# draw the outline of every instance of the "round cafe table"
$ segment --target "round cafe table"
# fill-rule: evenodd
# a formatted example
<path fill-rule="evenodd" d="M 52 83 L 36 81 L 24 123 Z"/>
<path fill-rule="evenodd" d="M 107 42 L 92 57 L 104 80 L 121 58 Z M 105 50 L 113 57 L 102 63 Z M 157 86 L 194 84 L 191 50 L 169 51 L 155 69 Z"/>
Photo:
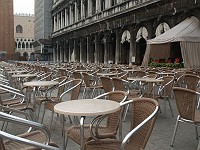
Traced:
<path fill-rule="evenodd" d="M 35 100 L 34 102 L 35 98 L 35 90 L 33 90 L 33 98 L 31 102 L 31 88 L 42 87 L 51 87 L 55 86 L 59 84 L 59 82 L 55 81 L 29 81 L 31 82 L 27 82 L 23 83 L 23 85 L 28 87 L 28 96 L 29 94 L 28 98 L 29 102 L 33 107 L 34 111 L 35 109 Z M 39 118 L 34 118 L 37 119 Z"/>
<path fill-rule="evenodd" d="M 84 120 L 86 116 L 95 116 L 109 114 L 117 111 L 120 110 L 120 104 L 116 102 L 111 100 L 100 99 L 94 100 L 96 99 L 80 99 L 78 100 L 72 100 L 60 103 L 55 105 L 54 110 L 54 112 L 61 114 L 61 118 L 63 141 L 63 149 L 65 149 L 65 138 L 64 119 L 64 115 L 80 116 L 80 127 L 81 143 L 80 148 L 81 146 L 81 150 L 84 150 Z"/>

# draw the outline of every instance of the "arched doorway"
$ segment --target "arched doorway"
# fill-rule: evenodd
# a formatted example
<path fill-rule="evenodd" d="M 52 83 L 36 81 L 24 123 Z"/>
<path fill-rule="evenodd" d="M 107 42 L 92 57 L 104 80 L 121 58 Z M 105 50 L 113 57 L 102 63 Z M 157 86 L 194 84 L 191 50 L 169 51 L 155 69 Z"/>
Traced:
<path fill-rule="evenodd" d="M 130 32 L 127 30 L 125 30 L 122 35 L 121 40 L 121 48 L 120 55 L 121 53 L 120 58 L 121 59 L 119 59 L 122 64 L 127 64 L 129 63 L 129 59 L 130 45 Z"/>
<path fill-rule="evenodd" d="M 147 45 L 146 41 L 148 37 L 148 32 L 146 28 L 147 27 L 140 27 L 137 33 L 136 38 L 136 63 L 139 65 L 141 65 L 142 62 L 146 51 L 146 45 Z"/>

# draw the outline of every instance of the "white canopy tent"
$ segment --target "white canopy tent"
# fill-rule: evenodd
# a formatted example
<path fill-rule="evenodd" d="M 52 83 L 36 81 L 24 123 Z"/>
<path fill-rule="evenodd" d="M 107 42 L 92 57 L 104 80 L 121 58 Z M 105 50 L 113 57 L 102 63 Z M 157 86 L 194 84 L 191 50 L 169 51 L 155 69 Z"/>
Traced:
<path fill-rule="evenodd" d="M 184 67 L 189 68 L 200 68 L 200 59 L 199 61 L 200 55 L 200 23 L 198 19 L 196 17 L 192 16 L 192 17 L 187 18 L 183 21 L 171 29 L 167 31 L 159 36 L 158 36 L 153 39 L 147 41 L 147 46 L 145 54 L 143 61 L 142 66 L 147 66 L 150 58 L 154 59 L 168 59 L 170 55 L 170 43 L 173 42 L 180 42 L 181 52 L 184 64 Z"/>

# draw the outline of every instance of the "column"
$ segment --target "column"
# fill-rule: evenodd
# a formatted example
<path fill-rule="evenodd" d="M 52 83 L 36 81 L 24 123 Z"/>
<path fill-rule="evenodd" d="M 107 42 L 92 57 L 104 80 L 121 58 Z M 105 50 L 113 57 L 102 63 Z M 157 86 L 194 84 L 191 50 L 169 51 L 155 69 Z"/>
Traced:
<path fill-rule="evenodd" d="M 98 57 L 99 59 L 98 51 L 99 53 L 98 40 L 98 33 L 96 33 L 95 36 L 95 63 L 98 63 Z"/>
<path fill-rule="evenodd" d="M 100 0 L 97 0 L 96 3 L 96 12 L 99 12 L 100 11 L 99 6 Z"/>
<path fill-rule="evenodd" d="M 121 40 L 119 31 L 121 30 L 117 29 L 116 32 L 116 45 L 115 58 L 115 64 L 118 64 L 119 63 L 119 59 L 120 47 L 120 42 Z M 114 63 L 114 62 L 113 61 L 113 63 Z"/>
<path fill-rule="evenodd" d="M 55 17 L 57 17 L 56 28 L 58 31 L 59 29 L 59 14 L 57 12 L 57 16 Z"/>
<path fill-rule="evenodd" d="M 132 65 L 132 63 L 136 63 L 132 61 L 136 61 L 136 35 L 137 33 L 135 31 L 133 26 L 129 28 L 131 29 L 129 30 L 131 35 L 130 36 L 130 45 L 129 60 L 129 65 Z"/>
<path fill-rule="evenodd" d="M 69 21 L 69 25 L 72 24 L 72 6 L 70 4 L 69 8 L 70 6 L 69 13 L 69 19 L 70 17 Z"/>
<path fill-rule="evenodd" d="M 83 4 L 84 0 L 81 0 L 81 18 L 82 20 L 85 16 L 84 5 L 84 2 Z"/>
<path fill-rule="evenodd" d="M 90 56 L 89 58 L 90 54 L 90 39 L 88 35 L 87 38 L 87 56 L 86 60 L 87 58 L 87 63 L 90 63 Z"/>
<path fill-rule="evenodd" d="M 82 52 L 83 54 L 83 42 L 81 37 L 80 42 L 80 62 L 83 62 L 82 58 L 83 60 Z"/>
<path fill-rule="evenodd" d="M 60 47 L 59 50 L 60 48 L 59 59 L 60 57 L 59 61 L 62 62 L 63 60 L 63 46 L 64 45 L 60 44 Z"/>
<path fill-rule="evenodd" d="M 54 14 L 53 18 L 54 18 L 53 31 L 55 32 L 57 30 L 56 27 L 56 16 Z"/>
<path fill-rule="evenodd" d="M 67 15 L 67 9 L 65 7 L 65 28 L 67 25 L 67 18 L 68 20 Z"/>
<path fill-rule="evenodd" d="M 77 2 L 75 2 L 74 6 L 75 12 L 74 10 L 75 16 L 75 22 L 79 21 L 78 20 L 78 15 Z"/>
<path fill-rule="evenodd" d="M 60 13 L 61 17 L 60 15 L 61 21 L 61 28 L 63 28 L 63 11 L 61 9 L 61 15 Z"/>
<path fill-rule="evenodd" d="M 69 41 L 69 45 L 68 49 L 69 53 L 69 62 L 71 62 L 71 49 L 72 45 L 71 47 L 71 41 Z"/>
<path fill-rule="evenodd" d="M 58 63 L 59 59 L 59 44 L 57 42 L 56 55 L 56 60 Z"/>
<path fill-rule="evenodd" d="M 104 63 L 107 64 L 108 62 L 108 35 L 106 32 L 104 35 Z"/>
<path fill-rule="evenodd" d="M 53 59 L 54 63 L 56 60 L 56 50 L 54 45 L 53 47 Z"/>
<path fill-rule="evenodd" d="M 111 7 L 111 1 L 109 0 L 105 0 L 105 9 L 107 9 Z"/>
<path fill-rule="evenodd" d="M 66 47 L 66 41 L 64 41 L 64 62 L 67 62 L 66 53 L 67 52 Z"/>
<path fill-rule="evenodd" d="M 88 0 L 88 16 L 91 16 L 92 14 L 92 0 Z"/>

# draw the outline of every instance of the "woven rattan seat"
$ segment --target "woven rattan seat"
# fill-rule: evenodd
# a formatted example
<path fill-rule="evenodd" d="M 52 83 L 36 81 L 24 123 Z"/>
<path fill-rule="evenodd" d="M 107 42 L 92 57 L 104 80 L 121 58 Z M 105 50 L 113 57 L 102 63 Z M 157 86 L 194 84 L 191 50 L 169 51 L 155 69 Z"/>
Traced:
<path fill-rule="evenodd" d="M 92 140 L 86 142 L 85 146 L 85 150 L 135 150 L 140 150 L 144 149 L 147 143 L 153 129 L 156 119 L 156 115 L 158 111 L 158 104 L 156 100 L 147 98 L 137 98 L 135 99 L 134 99 L 131 105 L 132 110 L 131 127 L 131 132 L 129 132 L 126 136 L 123 141 L 114 139 Z"/>
<path fill-rule="evenodd" d="M 116 137 L 118 130 L 120 122 L 120 115 L 122 110 L 123 112 L 123 109 L 120 110 L 114 113 L 108 115 L 107 118 L 106 125 L 100 125 L 99 128 L 99 134 L 98 138 L 116 138 Z M 107 99 L 112 100 L 117 102 L 121 102 L 126 100 L 127 96 L 126 92 L 122 91 L 110 91 L 112 92 L 105 93 L 97 97 L 96 98 L 96 99 L 101 98 L 101 99 L 105 97 Z M 80 127 L 79 125 L 75 125 L 71 127 L 66 131 L 67 135 L 67 142 L 69 138 L 70 139 L 71 139 L 76 142 L 76 143 L 80 145 Z M 84 142 L 86 142 L 92 139 L 91 135 L 90 134 L 90 125 L 84 125 Z M 121 136 L 121 131 L 119 132 L 120 136 Z"/>

